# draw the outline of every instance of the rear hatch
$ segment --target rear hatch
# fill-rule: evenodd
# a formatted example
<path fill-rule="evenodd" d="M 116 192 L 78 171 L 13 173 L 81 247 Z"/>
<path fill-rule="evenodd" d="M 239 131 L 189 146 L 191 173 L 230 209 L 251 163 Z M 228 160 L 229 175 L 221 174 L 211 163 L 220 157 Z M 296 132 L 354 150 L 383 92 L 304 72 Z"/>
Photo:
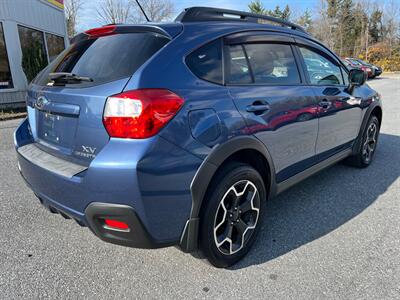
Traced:
<path fill-rule="evenodd" d="M 109 137 L 103 125 L 102 119 L 104 107 L 107 97 L 121 93 L 132 75 L 148 60 L 158 51 L 169 42 L 169 38 L 161 33 L 129 30 L 125 26 L 120 33 L 117 26 L 108 26 L 79 35 L 65 51 L 38 75 L 30 86 L 27 99 L 29 121 L 37 146 L 43 150 L 67 160 L 84 165 L 88 165 L 108 142 Z"/>

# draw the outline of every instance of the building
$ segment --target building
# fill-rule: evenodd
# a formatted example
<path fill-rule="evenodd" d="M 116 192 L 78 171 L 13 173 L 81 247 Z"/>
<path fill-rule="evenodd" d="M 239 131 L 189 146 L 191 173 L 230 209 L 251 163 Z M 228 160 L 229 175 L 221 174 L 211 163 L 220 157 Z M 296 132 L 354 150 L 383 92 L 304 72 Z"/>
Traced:
<path fill-rule="evenodd" d="M 63 0 L 0 0 L 0 108 L 21 106 L 24 102 L 27 85 L 41 69 L 54 59 L 66 46 L 68 42 L 64 12 Z"/>

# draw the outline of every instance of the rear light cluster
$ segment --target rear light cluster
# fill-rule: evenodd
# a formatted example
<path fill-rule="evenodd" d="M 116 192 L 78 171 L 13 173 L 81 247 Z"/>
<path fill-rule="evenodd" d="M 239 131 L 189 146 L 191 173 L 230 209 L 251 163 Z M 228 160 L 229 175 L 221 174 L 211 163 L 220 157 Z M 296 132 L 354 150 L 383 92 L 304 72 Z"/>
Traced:
<path fill-rule="evenodd" d="M 156 134 L 173 118 L 184 103 L 183 99 L 169 90 L 161 89 L 143 89 L 139 90 L 128 91 L 108 98 L 105 107 L 103 118 L 103 123 L 110 137 L 119 138 L 142 139 L 148 138 Z"/>

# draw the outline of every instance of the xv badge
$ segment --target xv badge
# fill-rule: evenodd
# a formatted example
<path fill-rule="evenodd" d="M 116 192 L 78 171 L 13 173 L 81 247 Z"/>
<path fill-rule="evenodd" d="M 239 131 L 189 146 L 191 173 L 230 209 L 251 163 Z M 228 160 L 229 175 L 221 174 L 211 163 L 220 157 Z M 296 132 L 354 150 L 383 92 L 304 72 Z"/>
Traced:
<path fill-rule="evenodd" d="M 95 155 L 96 149 L 95 147 L 84 146 L 82 145 L 83 152 L 89 154 L 93 155 L 94 153 Z"/>

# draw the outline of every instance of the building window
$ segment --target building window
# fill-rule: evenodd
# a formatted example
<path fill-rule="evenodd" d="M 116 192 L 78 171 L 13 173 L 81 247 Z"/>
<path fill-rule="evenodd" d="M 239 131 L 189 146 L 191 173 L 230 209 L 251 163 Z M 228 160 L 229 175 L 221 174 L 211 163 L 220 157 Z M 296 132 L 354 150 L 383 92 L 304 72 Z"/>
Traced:
<path fill-rule="evenodd" d="M 44 36 L 43 32 L 22 26 L 18 25 L 18 29 L 19 35 L 22 51 L 22 66 L 28 81 L 29 82 L 48 64 L 44 40 Z"/>
<path fill-rule="evenodd" d="M 0 23 L 0 89 L 6 89 L 13 88 L 12 78 L 11 74 L 10 69 L 6 47 L 3 29 L 2 23 Z"/>
<path fill-rule="evenodd" d="M 65 48 L 64 42 L 64 38 L 53 34 L 47 33 L 46 34 L 46 38 L 48 53 L 49 60 L 50 62 L 54 60 Z"/>

